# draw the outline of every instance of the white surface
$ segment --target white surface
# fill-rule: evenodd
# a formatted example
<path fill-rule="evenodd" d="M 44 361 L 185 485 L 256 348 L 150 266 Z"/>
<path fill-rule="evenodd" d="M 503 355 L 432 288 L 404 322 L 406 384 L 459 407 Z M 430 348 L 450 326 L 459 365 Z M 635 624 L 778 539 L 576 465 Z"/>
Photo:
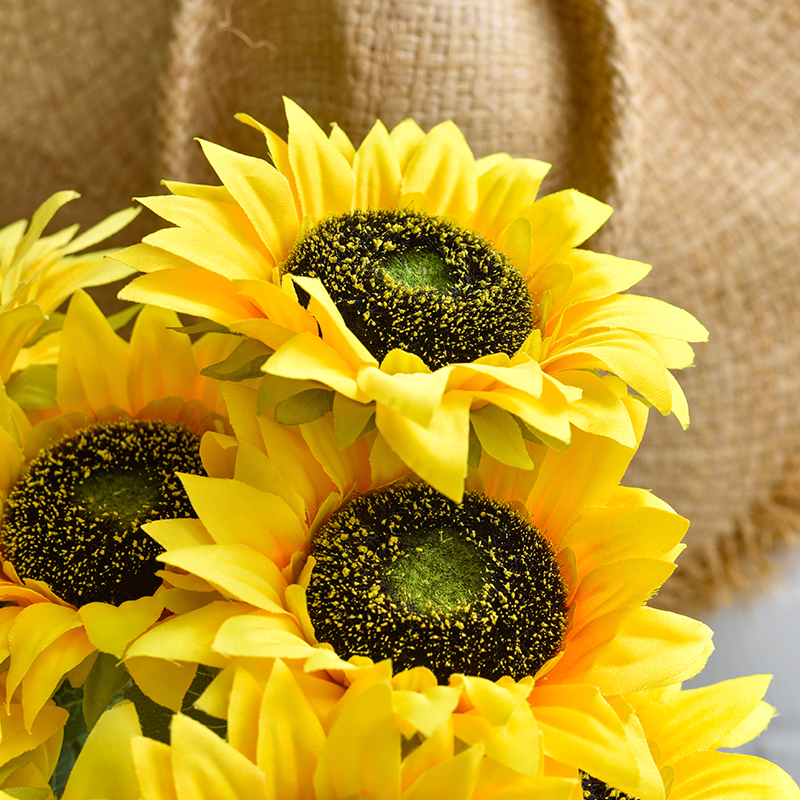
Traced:
<path fill-rule="evenodd" d="M 775 585 L 770 593 L 740 606 L 729 606 L 702 618 L 714 631 L 715 650 L 702 674 L 684 684 L 685 688 L 704 686 L 719 681 L 751 674 L 770 674 L 774 676 L 764 700 L 776 707 L 779 716 L 772 720 L 767 730 L 759 737 L 735 751 L 761 757 L 779 765 L 796 780 L 800 781 L 800 558 L 793 557 L 791 569 L 775 580 Z"/>

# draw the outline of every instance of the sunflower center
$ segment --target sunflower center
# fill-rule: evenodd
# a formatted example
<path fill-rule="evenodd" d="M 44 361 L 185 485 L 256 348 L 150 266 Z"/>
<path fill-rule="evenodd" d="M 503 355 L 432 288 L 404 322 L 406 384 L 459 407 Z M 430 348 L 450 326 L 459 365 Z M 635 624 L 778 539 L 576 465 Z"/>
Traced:
<path fill-rule="evenodd" d="M 193 509 L 175 472 L 205 474 L 199 455 L 200 438 L 185 426 L 161 421 L 124 420 L 88 426 L 42 450 L 7 498 L 0 540 L 5 557 L 14 565 L 19 577 L 45 581 L 57 595 L 76 606 L 95 601 L 117 604 L 153 593 L 161 582 L 155 572 L 161 567 L 155 559 L 163 549 L 141 529 L 140 525 L 153 520 L 194 516 Z"/>
<path fill-rule="evenodd" d="M 532 301 L 524 280 L 505 255 L 496 250 L 479 234 L 426 214 L 404 209 L 359 210 L 326 218 L 308 233 L 292 250 L 282 268 L 285 273 L 319 278 L 348 326 L 378 361 L 383 359 L 390 350 L 398 348 L 418 355 L 432 370 L 453 363 L 470 362 L 488 354 L 503 353 L 513 357 L 531 332 L 534 324 Z"/>
<path fill-rule="evenodd" d="M 534 673 L 560 649 L 566 627 L 566 588 L 549 541 L 509 506 L 477 493 L 468 493 L 458 505 L 424 484 L 407 484 L 356 498 L 332 517 L 316 536 L 311 553 L 315 560 L 307 590 L 308 609 L 318 642 L 329 643 L 340 657 L 366 656 L 376 660 L 392 658 L 394 673 L 417 666 L 429 667 L 443 685 L 454 672 L 480 676 L 494 681 L 507 674 L 516 680 Z"/>
<path fill-rule="evenodd" d="M 617 789 L 610 787 L 604 782 L 582 771 L 580 772 L 583 795 L 584 800 L 636 800 L 638 799 Z"/>

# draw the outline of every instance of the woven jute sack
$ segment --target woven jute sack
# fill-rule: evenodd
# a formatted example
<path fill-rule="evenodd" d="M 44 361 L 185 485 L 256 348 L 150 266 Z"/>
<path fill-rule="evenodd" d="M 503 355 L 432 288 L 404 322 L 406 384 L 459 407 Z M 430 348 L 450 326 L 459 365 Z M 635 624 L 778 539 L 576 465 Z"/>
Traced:
<path fill-rule="evenodd" d="M 797 150 L 800 96 L 800 9 L 795 0 L 749 0 L 745 4 L 706 0 L 298 0 L 141 0 L 127 4 L 90 0 L 4 0 L 0 30 L 0 146 L 4 167 L 0 221 L 27 215 L 53 189 L 76 188 L 85 196 L 63 215 L 88 224 L 138 195 L 157 193 L 160 178 L 214 181 L 193 137 L 200 136 L 242 151 L 263 156 L 263 140 L 232 117 L 243 110 L 285 135 L 282 94 L 294 98 L 324 126 L 336 120 L 357 144 L 378 117 L 390 126 L 411 115 L 425 128 L 450 117 L 463 129 L 476 155 L 499 151 L 553 162 L 544 190 L 574 187 L 607 201 L 617 210 L 591 246 L 655 265 L 637 291 L 666 299 L 691 311 L 710 329 L 711 341 L 697 348 L 697 367 L 678 376 L 689 398 L 693 422 L 688 432 L 655 414 L 625 482 L 651 488 L 692 521 L 680 567 L 658 596 L 662 606 L 688 611 L 761 589 L 781 549 L 795 544 L 800 524 L 800 428 L 794 421 L 800 390 L 800 161 Z M 143 215 L 126 235 L 131 241 L 159 223 Z"/>

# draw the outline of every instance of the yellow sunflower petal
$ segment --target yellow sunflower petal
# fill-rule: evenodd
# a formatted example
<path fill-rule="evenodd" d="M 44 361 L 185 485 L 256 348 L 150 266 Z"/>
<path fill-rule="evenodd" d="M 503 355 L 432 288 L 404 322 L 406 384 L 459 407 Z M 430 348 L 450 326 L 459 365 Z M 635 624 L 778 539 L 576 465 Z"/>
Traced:
<path fill-rule="evenodd" d="M 393 705 L 395 712 L 401 717 L 407 720 L 426 737 L 432 736 L 439 727 L 445 724 L 458 704 L 460 693 L 456 687 L 435 686 L 428 687 L 421 691 L 408 691 L 401 689 L 395 689 L 392 694 Z"/>
<path fill-rule="evenodd" d="M 237 800 L 244 797 L 260 800 L 268 800 L 265 777 L 258 767 L 231 747 L 216 734 L 197 721 L 182 714 L 176 714 L 172 719 L 170 730 L 173 775 L 178 797 L 214 800 Z"/>
<path fill-rule="evenodd" d="M 215 601 L 190 612 L 173 617 L 152 628 L 131 644 L 126 654 L 126 660 L 144 657 L 181 662 L 203 663 L 209 666 L 224 666 L 224 660 L 220 658 L 211 647 L 217 632 L 228 619 L 251 611 L 250 607 L 242 603 L 226 601 Z"/>
<path fill-rule="evenodd" d="M 271 797 L 289 800 L 302 800 L 313 797 L 313 777 L 317 759 L 325 741 L 324 731 L 307 698 L 289 670 L 281 661 L 277 660 L 272 670 L 269 681 L 265 689 L 258 722 L 258 737 L 257 764 L 264 774 Z"/>
<path fill-rule="evenodd" d="M 261 132 L 264 136 L 274 165 L 288 181 L 295 200 L 296 211 L 299 219 L 303 216 L 295 177 L 290 163 L 288 143 L 268 128 L 248 115 L 241 113 L 236 115 L 237 119 Z"/>
<path fill-rule="evenodd" d="M 118 606 L 98 602 L 88 603 L 80 608 L 79 613 L 85 627 L 88 638 L 97 649 L 121 658 L 128 644 L 157 621 L 163 610 L 163 606 L 157 597 L 148 596 L 122 603 Z"/>
<path fill-rule="evenodd" d="M 283 98 L 290 131 L 288 146 L 289 159 L 297 184 L 297 191 L 300 198 L 303 216 L 310 216 L 314 222 L 318 222 L 330 213 L 344 213 L 352 208 L 355 180 L 350 164 L 307 113 L 291 100 Z"/>
<path fill-rule="evenodd" d="M 283 612 L 280 595 L 285 589 L 286 584 L 275 564 L 260 553 L 244 545 L 216 545 L 211 548 L 202 546 L 170 551 L 159 556 L 159 560 L 203 578 L 229 597 L 233 597 L 256 607 L 279 614 Z"/>
<path fill-rule="evenodd" d="M 116 800 L 136 800 L 140 797 L 130 744 L 134 738 L 141 735 L 141 729 L 133 704 L 128 701 L 123 701 L 101 716 L 89 735 L 71 772 L 62 800 L 94 800 L 98 798 L 112 798 Z"/>
<path fill-rule="evenodd" d="M 532 275 L 547 264 L 560 259 L 571 249 L 578 246 L 599 229 L 610 216 L 612 209 L 607 205 L 575 190 L 568 189 L 544 197 L 536 201 L 523 215 L 531 222 L 534 247 L 531 263 Z"/>
<path fill-rule="evenodd" d="M 717 748 L 729 733 L 743 723 L 758 706 L 768 687 L 771 675 L 754 675 L 725 681 L 706 687 L 664 694 L 657 706 L 643 704 L 636 709 L 649 734 L 658 742 L 662 761 L 668 763 L 675 761 L 698 750 L 712 750 Z"/>
<path fill-rule="evenodd" d="M 22 700 L 26 727 L 31 727 L 36 716 L 55 692 L 63 676 L 83 663 L 86 658 L 96 651 L 94 646 L 89 642 L 84 630 L 80 628 L 74 628 L 61 635 L 55 642 L 38 653 L 35 660 L 26 673 L 22 685 Z"/>
<path fill-rule="evenodd" d="M 230 280 L 209 270 L 198 267 L 180 265 L 178 269 L 161 269 L 140 276 L 124 287 L 118 295 L 120 299 L 170 308 L 178 312 L 201 317 L 225 324 L 245 318 L 257 317 L 258 313 L 253 304 L 238 294 Z M 152 255 L 160 263 L 162 250 Z"/>
<path fill-rule="evenodd" d="M 72 298 L 64 323 L 58 373 L 57 401 L 62 411 L 83 411 L 89 408 L 99 410 L 111 405 L 128 410 L 127 379 L 130 362 L 129 350 L 125 341 L 116 335 L 104 315 L 85 292 L 79 291 Z M 103 365 L 103 369 L 96 368 L 98 363 Z"/>
<path fill-rule="evenodd" d="M 375 800 L 400 800 L 400 733 L 394 721 L 390 687 L 384 683 L 377 683 L 364 691 L 345 708 L 332 728 L 320 753 L 317 771 L 314 777 L 316 800 L 334 800 L 360 794 Z"/>
<path fill-rule="evenodd" d="M 454 217 L 463 224 L 470 218 L 477 204 L 478 197 L 477 180 L 474 157 L 462 133 L 450 120 L 434 126 L 416 148 L 403 172 L 402 194 L 421 193 L 431 201 L 431 214 Z"/>
<path fill-rule="evenodd" d="M 270 357 L 262 368 L 267 374 L 299 380 L 315 380 L 326 385 L 352 399 L 366 403 L 368 399 L 359 388 L 351 367 L 341 356 L 318 337 L 310 333 L 302 333 L 293 337 Z"/>
<path fill-rule="evenodd" d="M 319 279 L 300 276 L 295 276 L 294 281 L 311 296 L 308 308 L 319 324 L 323 338 L 339 355 L 343 357 L 352 368 L 357 369 L 364 365 L 377 363 L 372 355 L 355 335 L 350 331 L 322 283 Z"/>
<path fill-rule="evenodd" d="M 354 208 L 391 208 L 397 204 L 400 192 L 400 184 L 402 176 L 400 164 L 389 135 L 384 125 L 379 120 L 369 132 L 355 154 L 353 165 L 356 180 Z"/>
<path fill-rule="evenodd" d="M 133 681 L 142 692 L 157 703 L 176 712 L 181 709 L 184 697 L 196 675 L 196 664 L 166 660 L 160 657 L 139 656 L 131 658 L 126 656 L 125 665 Z"/>
<path fill-rule="evenodd" d="M 673 393 L 670 381 L 670 375 L 658 353 L 651 346 L 635 333 L 627 330 L 588 333 L 572 341 L 567 340 L 542 363 L 542 367 L 551 374 L 564 370 L 583 369 L 606 369 L 619 377 L 648 400 L 662 413 L 669 413 L 673 403 Z"/>
<path fill-rule="evenodd" d="M 390 135 L 390 140 L 397 156 L 401 170 L 405 170 L 408 162 L 416 149 L 425 138 L 425 133 L 413 119 L 405 119 L 391 130 Z"/>
<path fill-rule="evenodd" d="M 316 652 L 315 648 L 304 640 L 297 625 L 283 617 L 268 616 L 260 613 L 241 615 L 234 615 L 221 626 L 214 642 L 215 651 L 228 657 L 241 656 L 260 658 L 308 658 Z"/>
<path fill-rule="evenodd" d="M 567 531 L 579 516 L 590 507 L 604 505 L 621 480 L 634 454 L 633 450 L 604 437 L 595 437 L 576 430 L 573 436 L 573 446 L 560 453 L 548 452 L 540 466 L 537 480 L 530 498 L 531 514 L 543 530 L 558 531 Z"/>
<path fill-rule="evenodd" d="M 485 749 L 486 755 L 499 763 L 526 775 L 533 776 L 540 772 L 542 757 L 540 746 L 540 731 L 531 709 L 527 704 L 523 704 L 514 713 L 505 725 L 501 727 L 494 726 L 484 718 L 473 714 L 456 714 L 453 719 L 455 736 L 469 745 L 482 744 Z"/>
<path fill-rule="evenodd" d="M 12 695 L 25 677 L 40 654 L 53 643 L 66 633 L 80 625 L 80 619 L 73 608 L 42 602 L 35 603 L 20 610 L 16 616 L 8 636 L 8 644 L 12 657 L 8 672 L 8 696 Z M 59 678 L 64 674 L 65 670 L 60 673 Z"/>
<path fill-rule="evenodd" d="M 402 795 L 402 800 L 439 800 L 446 797 L 450 800 L 471 800 L 478 778 L 480 765 L 484 757 L 484 748 L 478 744 L 465 750 L 454 757 L 424 772 Z"/>
<path fill-rule="evenodd" d="M 562 331 L 574 331 L 601 327 L 610 329 L 625 328 L 662 337 L 695 342 L 708 341 L 708 331 L 689 313 L 664 301 L 651 297 L 622 294 L 589 303 L 575 304 L 564 312 L 562 324 Z"/>
<path fill-rule="evenodd" d="M 674 765 L 674 778 L 669 800 L 728 800 L 735 797 L 741 797 L 750 800 L 799 800 L 800 788 L 786 772 L 776 765 L 759 758 L 737 754 L 713 752 L 698 752 L 681 760 Z"/>
<path fill-rule="evenodd" d="M 24 462 L 23 453 L 16 440 L 5 427 L 0 426 L 0 452 L 2 456 L 0 460 L 0 496 L 6 494 L 18 480 L 22 470 Z M 0 405 L 6 399 L 3 391 Z"/>
<path fill-rule="evenodd" d="M 168 328 L 182 325 L 175 312 L 146 305 L 137 316 L 130 342 L 130 368 L 127 385 L 131 408 L 142 408 L 153 398 L 174 396 L 181 397 L 188 387 L 193 387 L 198 377 L 198 369 L 194 361 L 192 347 L 189 337 Z"/>
<path fill-rule="evenodd" d="M 532 159 L 503 160 L 478 178 L 478 202 L 475 214 L 469 225 L 494 242 L 498 241 L 500 234 L 534 201 L 542 180 L 550 169 L 550 164 Z"/>
<path fill-rule="evenodd" d="M 162 742 L 142 736 L 132 739 L 130 743 L 131 751 L 141 794 L 149 800 L 179 800 L 173 777 L 172 751 L 168 745 Z"/>
<path fill-rule="evenodd" d="M 609 613 L 590 622 L 571 639 L 563 657 L 554 667 L 551 676 L 570 683 L 587 683 L 600 686 L 605 694 L 619 694 L 683 680 L 693 676 L 702 669 L 712 649 L 710 629 L 702 623 L 685 616 L 647 607 L 634 610 L 626 609 Z"/>
<path fill-rule="evenodd" d="M 643 279 L 652 269 L 651 265 L 625 258 L 576 248 L 570 251 L 564 258 L 565 263 L 569 265 L 573 274 L 573 280 L 565 302 L 591 302 L 629 289 Z"/>
<path fill-rule="evenodd" d="M 627 560 L 610 564 L 601 564 L 587 574 L 578 587 L 583 600 L 579 605 L 574 620 L 573 630 L 578 632 L 584 623 L 616 609 L 639 606 L 648 600 L 661 586 L 675 569 L 675 564 L 654 559 L 643 558 Z"/>
<path fill-rule="evenodd" d="M 718 746 L 733 748 L 739 747 L 755 738 L 766 729 L 770 722 L 777 714 L 776 708 L 762 700 L 746 718 L 720 740 Z"/>
<path fill-rule="evenodd" d="M 242 295 L 256 304 L 268 318 L 270 322 L 281 326 L 292 332 L 298 332 L 306 331 L 314 333 L 318 331 L 317 324 L 312 315 L 296 301 L 296 297 L 291 296 L 282 288 L 266 281 L 242 280 L 234 280 L 234 286 Z M 263 320 L 249 320 L 244 322 L 263 322 Z"/>
<path fill-rule="evenodd" d="M 478 712 L 493 726 L 505 726 L 517 709 L 521 707 L 531 691 L 532 685 L 529 680 L 516 683 L 507 679 L 497 682 L 474 676 L 459 675 L 454 678 L 456 685 L 463 685 L 465 693 Z"/>
<path fill-rule="evenodd" d="M 580 567 L 579 580 L 592 564 L 613 563 L 623 559 L 632 559 L 644 557 L 660 557 L 668 553 L 680 542 L 688 527 L 689 521 L 672 512 L 661 508 L 649 507 L 614 507 L 591 508 L 574 522 L 561 540 L 561 548 L 572 548 Z M 642 536 L 642 531 L 648 531 L 647 536 Z"/>
<path fill-rule="evenodd" d="M 240 482 L 185 474 L 180 477 L 195 510 L 209 532 L 218 544 L 244 544 L 265 555 L 281 567 L 286 565 L 294 552 L 304 546 L 308 535 L 287 502 L 276 495 L 266 493 Z M 238 509 L 234 516 L 229 512 L 232 508 Z"/>
<path fill-rule="evenodd" d="M 431 374 L 422 373 L 406 374 L 389 374 L 381 369 L 369 366 L 359 371 L 357 380 L 358 385 L 367 396 L 389 407 L 420 425 L 427 427 L 441 402 L 449 378 L 450 368 L 443 368 Z"/>
<path fill-rule="evenodd" d="M 628 785 L 617 784 L 615 788 L 620 789 L 641 800 L 665 800 L 665 789 L 663 780 L 650 749 L 650 744 L 640 721 L 633 707 L 623 698 L 619 696 L 611 696 L 605 698 L 607 702 L 614 710 L 624 727 L 627 741 L 636 759 L 638 768 L 638 779 L 634 784 Z"/>
<path fill-rule="evenodd" d="M 0 380 L 7 382 L 10 376 L 19 352 L 33 330 L 45 321 L 45 316 L 40 306 L 35 303 L 27 303 L 8 310 L 0 312 L 0 339 L 3 343 L 3 347 L 0 353 Z"/>
<path fill-rule="evenodd" d="M 544 744 L 547 754 L 561 762 L 579 768 L 604 781 L 610 786 L 635 783 L 638 777 L 638 765 L 628 743 L 624 727 L 614 711 L 603 698 L 596 687 L 587 685 L 570 686 L 538 684 L 531 696 L 535 717 L 544 735 Z"/>
<path fill-rule="evenodd" d="M 487 405 L 470 413 L 470 419 L 476 434 L 484 450 L 497 460 L 510 466 L 525 470 L 533 469 L 534 465 L 527 451 L 520 427 L 510 414 L 504 411 L 495 405 Z"/>
<path fill-rule="evenodd" d="M 263 278 L 271 272 L 274 263 L 270 257 L 254 248 L 241 236 L 237 238 L 226 232 L 175 227 L 161 229 L 143 238 L 143 246 L 157 248 L 157 252 L 162 252 L 176 256 L 186 264 L 193 264 L 231 279 Z"/>
<path fill-rule="evenodd" d="M 376 410 L 376 424 L 388 444 L 410 468 L 444 495 L 459 502 L 463 494 L 464 479 L 467 471 L 470 396 L 464 392 L 455 391 L 445 394 L 429 425 L 422 426 L 384 405 L 378 404 Z"/>
<path fill-rule="evenodd" d="M 0 722 L 3 734 L 0 740 L 0 770 L 5 771 L 11 761 L 44 745 L 50 738 L 58 735 L 63 728 L 69 715 L 66 709 L 60 708 L 51 703 L 44 707 L 33 722 L 30 731 L 25 729 L 18 704 L 13 705 L 10 713 L 0 709 Z"/>
<path fill-rule="evenodd" d="M 633 448 L 638 445 L 629 413 L 626 406 L 616 394 L 610 390 L 603 379 L 592 372 L 574 370 L 558 372 L 558 382 L 580 389 L 582 394 L 580 398 L 569 405 L 569 419 L 571 423 L 585 432 L 614 439 L 624 446 Z"/>
<path fill-rule="evenodd" d="M 329 135 L 329 139 L 350 164 L 352 166 L 355 158 L 356 150 L 351 140 L 344 130 L 335 121 L 331 125 L 331 131 Z"/>
<path fill-rule="evenodd" d="M 282 261 L 293 245 L 299 229 L 299 223 L 289 182 L 279 171 L 262 159 L 246 156 L 211 143 L 201 140 L 203 151 L 215 171 L 238 204 L 244 211 L 271 255 L 274 263 Z"/>

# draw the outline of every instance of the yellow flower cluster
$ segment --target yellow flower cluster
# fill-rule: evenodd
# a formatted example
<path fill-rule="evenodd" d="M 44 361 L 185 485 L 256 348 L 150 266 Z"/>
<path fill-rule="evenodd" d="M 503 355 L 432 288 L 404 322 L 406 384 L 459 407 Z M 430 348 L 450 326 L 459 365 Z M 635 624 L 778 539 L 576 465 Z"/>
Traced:
<path fill-rule="evenodd" d="M 674 570 L 688 522 L 648 491 L 620 485 L 643 436 L 650 405 L 688 425 L 686 400 L 670 370 L 688 366 L 706 330 L 684 310 L 627 292 L 650 268 L 579 247 L 611 213 L 606 205 L 572 190 L 536 198 L 547 164 L 498 154 L 477 160 L 452 122 L 425 132 L 409 120 L 389 131 L 378 122 L 357 149 L 337 126 L 327 136 L 302 109 L 287 99 L 288 141 L 245 116 L 266 138 L 271 162 L 200 142 L 222 185 L 166 184 L 172 194 L 140 200 L 172 225 L 104 260 L 74 256 L 127 222 L 128 211 L 73 239 L 74 230 L 40 237 L 65 193 L 47 202 L 33 219 L 0 232 L 0 798 L 264 800 L 580 800 L 713 800 L 737 796 L 800 800 L 799 788 L 780 768 L 761 759 L 719 752 L 757 737 L 775 712 L 762 700 L 769 678 L 755 676 L 688 691 L 680 683 L 701 671 L 712 649 L 710 629 L 698 621 L 647 604 Z M 81 288 L 112 280 L 137 271 L 120 296 L 142 304 L 127 341 Z"/>

